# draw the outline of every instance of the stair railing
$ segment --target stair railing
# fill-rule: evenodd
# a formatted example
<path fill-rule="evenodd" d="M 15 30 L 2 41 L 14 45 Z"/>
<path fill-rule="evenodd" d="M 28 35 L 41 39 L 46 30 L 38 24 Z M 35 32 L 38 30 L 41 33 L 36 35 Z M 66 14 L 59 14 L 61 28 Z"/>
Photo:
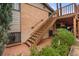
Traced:
<path fill-rule="evenodd" d="M 52 15 L 50 15 L 48 19 L 43 23 L 41 24 L 43 25 L 40 25 L 34 32 L 33 31 L 31 35 L 35 33 L 35 32 L 41 28 L 41 26 L 42 26 L 48 21 L 53 17 L 56 17 L 57 13 L 56 15 L 56 12 L 53 12 Z"/>
<path fill-rule="evenodd" d="M 36 43 L 34 43 L 38 45 L 38 44 L 41 41 L 41 39 L 44 35 L 49 29 L 56 22 L 57 18 L 56 16 L 53 17 L 50 19 L 51 20 L 51 22 L 47 28 L 42 32 L 41 36 L 39 36 L 39 38 L 36 40 Z M 52 18 L 54 21 L 52 21 Z M 54 18 L 54 19 L 53 18 Z"/>

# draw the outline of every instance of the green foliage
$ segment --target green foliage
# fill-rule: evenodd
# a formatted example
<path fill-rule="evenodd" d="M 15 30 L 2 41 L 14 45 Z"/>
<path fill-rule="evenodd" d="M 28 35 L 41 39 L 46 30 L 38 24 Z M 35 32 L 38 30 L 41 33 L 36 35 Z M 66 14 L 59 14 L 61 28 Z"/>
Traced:
<path fill-rule="evenodd" d="M 38 56 L 38 51 L 36 46 L 32 46 L 31 49 L 31 55 L 34 56 Z"/>
<path fill-rule="evenodd" d="M 69 46 L 65 45 L 59 45 L 61 46 L 57 47 L 57 50 L 59 50 L 59 54 L 62 56 L 67 56 L 69 52 Z"/>
<path fill-rule="evenodd" d="M 57 48 L 60 44 L 60 42 L 59 37 L 58 37 L 55 35 L 52 40 L 53 40 L 51 46 L 55 48 Z"/>
<path fill-rule="evenodd" d="M 57 52 L 60 52 L 56 49 L 51 47 L 45 47 L 47 48 L 43 48 L 42 51 L 40 51 L 38 55 L 41 56 L 59 56 L 61 55 Z"/>
<path fill-rule="evenodd" d="M 70 47 L 73 43 L 74 45 L 75 39 L 72 33 L 65 29 L 58 29 L 56 35 L 52 38 L 52 42 L 51 46 L 44 48 L 39 52 L 36 52 L 39 50 L 36 49 L 32 50 L 32 55 L 45 56 L 67 56 L 69 52 Z"/>
<path fill-rule="evenodd" d="M 11 14 L 12 10 L 11 12 L 12 8 L 11 10 L 12 6 L 12 4 L 5 3 L 1 3 L 0 6 L 0 54 L 1 56 L 5 43 L 6 45 L 8 37 L 7 34 L 8 36 L 8 31 L 10 24 L 10 23 L 12 19 L 12 14 L 11 16 L 12 12 Z"/>
<path fill-rule="evenodd" d="M 58 29 L 57 32 L 57 36 L 59 39 L 57 40 L 60 40 L 60 44 L 67 44 L 68 46 L 72 46 L 70 45 L 74 44 L 75 40 L 75 38 L 71 32 L 65 29 Z"/>

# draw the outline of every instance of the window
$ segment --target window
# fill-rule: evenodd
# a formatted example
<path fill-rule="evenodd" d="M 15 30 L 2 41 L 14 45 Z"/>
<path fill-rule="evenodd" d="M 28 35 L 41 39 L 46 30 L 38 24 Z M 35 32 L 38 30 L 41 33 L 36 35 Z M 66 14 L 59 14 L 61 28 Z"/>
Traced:
<path fill-rule="evenodd" d="M 13 9 L 18 10 L 20 10 L 20 6 L 19 3 L 13 3 Z"/>
<path fill-rule="evenodd" d="M 16 43 L 21 42 L 21 33 L 19 32 L 12 32 L 11 34 L 10 32 L 8 36 L 9 38 L 8 44 Z"/>

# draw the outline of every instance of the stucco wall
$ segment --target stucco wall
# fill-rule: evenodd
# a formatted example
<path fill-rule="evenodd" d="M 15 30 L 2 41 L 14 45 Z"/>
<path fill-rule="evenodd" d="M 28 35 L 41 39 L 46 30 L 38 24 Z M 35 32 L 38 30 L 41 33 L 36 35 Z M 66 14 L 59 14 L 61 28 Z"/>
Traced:
<path fill-rule="evenodd" d="M 24 42 L 26 41 L 37 28 L 39 28 L 40 25 L 48 19 L 48 12 L 45 11 L 38 8 L 36 8 L 28 4 L 21 4 L 21 41 Z M 32 29 L 32 28 L 34 25 L 35 27 Z M 41 22 L 39 21 L 44 20 Z M 38 5 L 38 4 L 37 3 L 37 5 Z M 39 24 L 39 22 L 40 22 L 40 23 Z M 38 24 L 37 25 L 37 23 L 38 23 Z M 36 25 L 35 26 L 35 24 L 36 24 Z"/>

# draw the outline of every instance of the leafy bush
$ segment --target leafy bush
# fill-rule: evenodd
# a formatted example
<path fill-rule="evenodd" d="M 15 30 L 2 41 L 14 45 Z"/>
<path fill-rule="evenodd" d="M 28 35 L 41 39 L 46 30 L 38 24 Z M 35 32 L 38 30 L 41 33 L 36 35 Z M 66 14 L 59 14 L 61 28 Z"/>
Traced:
<path fill-rule="evenodd" d="M 60 42 L 60 44 L 66 44 L 70 46 L 73 44 L 74 44 L 75 40 L 75 38 L 71 32 L 65 29 L 58 29 L 57 32 L 57 37 L 59 38 Z"/>
<path fill-rule="evenodd" d="M 60 41 L 59 37 L 55 36 L 52 38 L 52 44 L 50 45 L 54 48 L 56 48 L 60 45 Z"/>
<path fill-rule="evenodd" d="M 39 52 L 35 50 L 37 49 L 32 50 L 32 55 L 45 56 L 67 56 L 69 52 L 70 47 L 73 43 L 74 45 L 75 39 L 72 33 L 65 29 L 58 29 L 56 35 L 52 38 L 52 42 L 51 46 L 44 48 Z"/>
<path fill-rule="evenodd" d="M 47 48 L 43 48 L 42 51 L 40 51 L 38 55 L 41 56 L 59 56 L 61 55 L 57 52 L 60 52 L 56 49 L 51 47 L 45 47 Z"/>
<path fill-rule="evenodd" d="M 59 54 L 62 56 L 64 56 L 68 55 L 69 51 L 69 46 L 65 45 L 59 45 L 61 46 L 57 47 L 57 50 L 59 50 Z"/>
<path fill-rule="evenodd" d="M 34 56 L 38 56 L 38 51 L 36 46 L 32 46 L 31 49 L 31 55 Z"/>

